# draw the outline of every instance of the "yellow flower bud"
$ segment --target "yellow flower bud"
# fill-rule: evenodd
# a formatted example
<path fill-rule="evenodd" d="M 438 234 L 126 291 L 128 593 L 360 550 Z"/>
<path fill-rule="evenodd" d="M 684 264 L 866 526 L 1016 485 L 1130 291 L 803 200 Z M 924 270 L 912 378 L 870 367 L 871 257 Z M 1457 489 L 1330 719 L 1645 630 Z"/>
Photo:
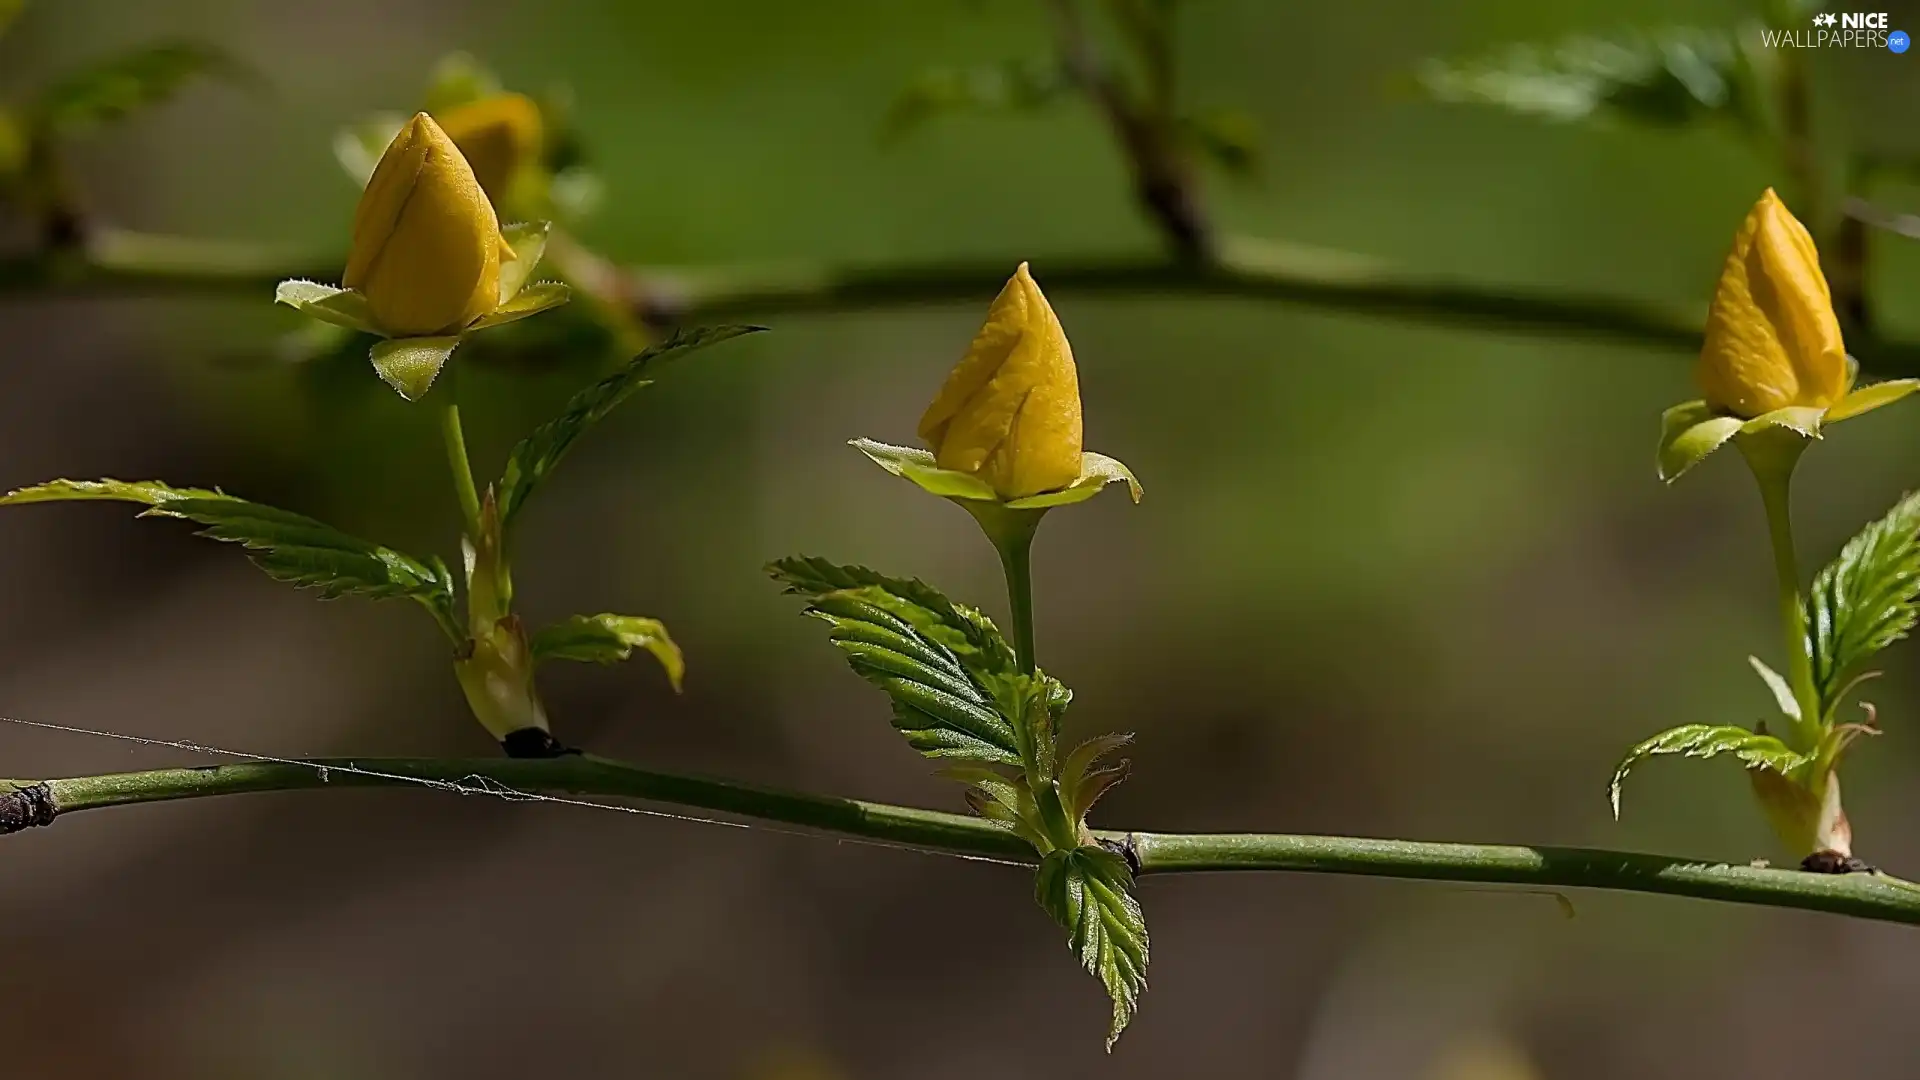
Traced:
<path fill-rule="evenodd" d="M 1770 188 L 1746 217 L 1727 259 L 1712 302 L 1696 379 L 1710 407 L 1749 419 L 1788 406 L 1829 408 L 1846 395 L 1850 382 L 1849 365 L 1830 294 L 1812 237 Z"/>
<path fill-rule="evenodd" d="M 1082 417 L 1076 370 L 1066 334 L 1024 262 L 991 305 L 987 320 L 921 420 L 918 433 L 934 452 L 939 467 L 977 475 L 1005 500 L 1062 489 L 1079 478 L 1082 466 Z"/>
<path fill-rule="evenodd" d="M 496 206 L 506 197 L 517 174 L 538 161 L 543 148 L 544 133 L 542 116 L 537 104 L 522 94 L 507 93 L 487 97 L 448 110 L 436 119 L 467 160 L 481 186 Z"/>
<path fill-rule="evenodd" d="M 501 256 L 511 256 L 494 211 L 464 157 L 440 127 L 426 113 L 418 113 L 392 141 L 373 172 L 356 210 L 350 253 L 342 284 L 363 293 L 377 325 L 395 338 L 453 334 L 498 307 Z"/>

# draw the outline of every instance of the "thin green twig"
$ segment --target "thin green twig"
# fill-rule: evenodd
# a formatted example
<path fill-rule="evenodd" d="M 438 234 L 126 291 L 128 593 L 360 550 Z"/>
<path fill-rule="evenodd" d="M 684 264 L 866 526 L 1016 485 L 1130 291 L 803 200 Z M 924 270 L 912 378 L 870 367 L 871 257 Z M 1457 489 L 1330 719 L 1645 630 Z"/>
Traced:
<path fill-rule="evenodd" d="M 1033 860 L 1028 844 L 980 818 L 668 773 L 590 757 L 547 759 L 319 759 L 303 762 L 252 762 L 193 769 L 169 769 L 45 780 L 0 782 L 0 831 L 16 831 L 82 810 L 238 793 L 425 784 L 444 790 L 511 796 L 527 793 L 630 798 L 819 830 L 825 833 L 936 853 L 1023 862 Z M 1572 848 L 1420 842 L 1281 834 L 1188 834 L 1100 831 L 1097 837 L 1127 854 L 1143 876 L 1218 871 L 1288 871 L 1665 894 L 1763 906 L 1804 909 L 1898 923 L 1920 924 L 1920 887 L 1879 874 L 1824 875 L 1791 870 L 1700 862 L 1648 854 Z"/>

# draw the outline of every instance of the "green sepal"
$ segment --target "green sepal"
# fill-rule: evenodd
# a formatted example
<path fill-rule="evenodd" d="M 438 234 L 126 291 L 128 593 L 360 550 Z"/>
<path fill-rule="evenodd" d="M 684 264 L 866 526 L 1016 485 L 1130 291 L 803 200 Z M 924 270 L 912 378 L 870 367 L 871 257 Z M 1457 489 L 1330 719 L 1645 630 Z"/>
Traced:
<path fill-rule="evenodd" d="M 1853 418 L 1897 401 L 1920 389 L 1920 379 L 1903 378 L 1884 381 L 1854 388 L 1828 411 L 1825 422 L 1834 423 Z"/>
<path fill-rule="evenodd" d="M 762 327 L 733 325 L 679 331 L 667 340 L 642 351 L 614 373 L 572 396 L 560 416 L 537 428 L 512 449 L 499 487 L 502 528 L 510 525 L 538 485 L 553 470 L 579 436 L 610 413 L 632 393 L 650 384 L 657 365 L 702 348 L 766 329 Z"/>
<path fill-rule="evenodd" d="M 534 271 L 542 260 L 550 231 L 550 223 L 543 221 L 511 224 L 501 228 L 502 236 L 513 253 L 511 258 L 503 256 L 499 270 L 499 301 L 502 306 L 508 305 L 529 282 Z"/>
<path fill-rule="evenodd" d="M 1662 416 L 1662 432 L 1658 456 L 1659 478 L 1670 484 L 1734 436 L 1740 429 L 1742 422 L 1739 418 L 1717 414 L 1703 401 L 1691 401 L 1667 409 Z"/>
<path fill-rule="evenodd" d="M 1609 797 L 1615 818 L 1619 816 L 1622 783 L 1633 768 L 1643 761 L 1654 756 L 1673 755 L 1706 759 L 1731 752 L 1748 769 L 1765 769 L 1790 777 L 1799 769 L 1815 760 L 1815 755 L 1796 752 L 1777 737 L 1730 725 L 1688 724 L 1673 728 L 1652 737 L 1633 747 L 1616 768 L 1609 785 Z"/>
<path fill-rule="evenodd" d="M 561 282 L 541 282 L 526 287 L 493 311 L 480 317 L 468 327 L 468 332 L 482 330 L 520 320 L 566 303 L 571 297 L 571 289 Z"/>
<path fill-rule="evenodd" d="M 1660 479 L 1670 484 L 1730 439 L 1740 436 L 1752 443 L 1764 443 L 1787 431 L 1805 440 L 1820 438 L 1825 410 L 1816 407 L 1790 406 L 1747 419 L 1718 412 L 1705 402 L 1696 400 L 1671 407 L 1663 413 L 1658 462 Z"/>
<path fill-rule="evenodd" d="M 370 360 L 381 379 L 408 401 L 417 401 L 425 395 L 451 355 L 463 339 L 458 335 L 446 336 L 389 339 L 375 343 L 370 352 Z"/>
<path fill-rule="evenodd" d="M 1124 858 L 1095 844 L 1048 853 L 1043 859 L 1036 875 L 1035 893 L 1037 902 L 1068 934 L 1069 943 L 1085 970 L 1100 979 L 1112 1003 L 1112 1015 L 1106 1046 L 1109 1051 L 1131 1021 L 1146 983 L 1149 943 L 1143 912 L 1132 892 L 1132 875 Z"/>
<path fill-rule="evenodd" d="M 1132 502 L 1138 505 L 1145 491 L 1129 468 L 1119 460 L 1092 452 L 1084 452 L 1080 476 L 1064 489 L 1011 500 L 1005 503 L 1010 509 L 1041 509 L 1078 503 L 1094 496 L 1110 483 L 1125 482 Z"/>
<path fill-rule="evenodd" d="M 531 637 L 530 652 L 536 662 L 560 659 L 608 665 L 627 660 L 635 648 L 641 648 L 653 655 L 663 668 L 675 692 L 681 692 L 685 666 L 683 654 L 660 620 L 642 617 L 603 613 L 594 615 L 576 615 L 541 629 Z"/>
<path fill-rule="evenodd" d="M 998 502 L 1011 509 L 1042 509 L 1080 502 L 1093 496 L 1109 483 L 1126 482 L 1133 502 L 1138 503 L 1143 495 L 1143 489 L 1130 470 L 1116 459 L 1090 452 L 1084 453 L 1081 475 L 1063 489 L 1004 501 L 989 484 L 972 474 L 938 467 L 934 454 L 925 450 L 899 446 L 862 438 L 849 443 L 890 473 L 908 480 L 930 493 L 952 499 Z"/>
<path fill-rule="evenodd" d="M 1800 436 L 1808 440 L 1820 438 L 1826 410 L 1820 407 L 1808 406 L 1787 406 L 1760 415 L 1744 422 L 1738 433 L 1743 436 L 1763 436 L 1773 429 L 1780 429 Z"/>
<path fill-rule="evenodd" d="M 377 336 L 387 336 L 376 325 L 365 296 L 357 291 L 300 279 L 290 279 L 278 283 L 275 292 L 275 302 L 286 305 L 323 322 Z"/>
<path fill-rule="evenodd" d="M 989 484 L 972 474 L 939 468 L 932 453 L 921 449 L 897 446 L 869 439 L 862 438 L 849 441 L 851 445 L 892 475 L 907 479 L 930 493 L 947 498 L 998 501 L 999 497 Z"/>
<path fill-rule="evenodd" d="M 453 618 L 454 590 L 452 574 L 438 557 L 423 560 L 347 534 L 308 516 L 205 489 L 177 488 L 158 481 L 127 482 L 105 478 L 93 481 L 56 480 L 0 495 L 0 506 L 59 501 L 119 501 L 147 506 L 141 516 L 167 516 L 203 525 L 202 536 L 242 545 L 259 568 L 277 580 L 318 591 L 323 597 L 409 598 L 421 603 L 456 640 L 460 637 Z"/>

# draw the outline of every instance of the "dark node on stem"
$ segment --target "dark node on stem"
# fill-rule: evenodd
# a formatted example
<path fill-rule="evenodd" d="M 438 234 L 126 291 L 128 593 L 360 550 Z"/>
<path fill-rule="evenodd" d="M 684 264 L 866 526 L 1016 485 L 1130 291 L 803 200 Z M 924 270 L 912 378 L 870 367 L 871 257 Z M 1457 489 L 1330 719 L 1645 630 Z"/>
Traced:
<path fill-rule="evenodd" d="M 1137 877 L 1141 871 L 1141 865 L 1133 833 L 1129 833 L 1119 840 L 1102 838 L 1098 841 L 1101 847 L 1122 857 L 1128 866 L 1130 874 Z"/>
<path fill-rule="evenodd" d="M 1801 862 L 1801 869 L 1806 872 L 1819 874 L 1840 875 L 1855 873 L 1878 873 L 1877 868 L 1861 859 L 1830 850 L 1822 850 L 1808 856 Z"/>
<path fill-rule="evenodd" d="M 528 727 L 511 732 L 501 740 L 501 746 L 508 757 L 519 759 L 548 759 L 581 754 L 579 750 L 570 748 L 559 742 L 546 730 L 534 727 Z"/>
<path fill-rule="evenodd" d="M 9 834 L 33 827 L 50 825 L 56 817 L 58 810 L 53 801 L 50 787 L 44 783 L 36 783 L 0 793 L 0 835 Z"/>

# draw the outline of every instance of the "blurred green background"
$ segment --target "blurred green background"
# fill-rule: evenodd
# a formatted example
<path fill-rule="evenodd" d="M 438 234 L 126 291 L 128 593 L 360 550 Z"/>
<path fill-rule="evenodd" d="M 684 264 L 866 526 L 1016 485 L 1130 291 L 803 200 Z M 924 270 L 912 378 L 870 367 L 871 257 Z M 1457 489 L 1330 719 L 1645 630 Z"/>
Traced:
<path fill-rule="evenodd" d="M 0 1055 L 10 1074 L 51 1078 L 834 1077 L 1767 1078 L 1920 1074 L 1908 1005 L 1920 984 L 1913 932 L 1864 922 L 1646 897 L 1545 895 L 1306 876 L 1148 879 L 1141 888 L 1155 947 L 1144 1010 L 1111 1059 L 1099 1047 L 1106 1006 L 1014 871 L 829 840 L 417 792 L 258 796 L 89 814 L 4 843 L 0 913 Z M 1136 730 L 1135 777 L 1101 805 L 1102 825 L 1574 844 L 1782 860 L 1733 765 L 1659 762 L 1633 777 L 1617 825 L 1603 793 L 1613 762 L 1643 736 L 1684 721 L 1752 723 L 1769 703 L 1743 658 L 1778 659 L 1769 558 L 1752 481 L 1730 456 L 1663 490 L 1651 465 L 1659 410 L 1692 394 L 1686 352 L 1323 313 L 1275 302 L 1052 293 L 1079 360 L 1090 448 L 1124 458 L 1148 488 L 1140 507 L 1112 495 L 1050 517 L 1035 552 L 1042 662 L 1076 689 L 1075 730 Z M 122 227 L 276 244 L 339 261 L 357 192 L 331 158 L 332 133 L 370 111 L 409 108 L 439 56 L 469 49 L 528 91 L 565 83 L 607 199 L 581 236 L 606 254 L 651 265 L 1028 258 L 1044 287 L 1050 262 L 1155 250 L 1106 129 L 1080 101 L 1031 115 L 944 118 L 888 146 L 877 136 L 895 93 L 923 70 L 1046 54 L 1045 19 L 1028 0 L 669 4 L 650 1 L 34 2 L 0 46 L 0 101 L 90 58 L 165 36 L 212 40 L 265 72 L 263 93 L 207 84 L 76 147 L 73 170 L 91 211 Z M 887 728 L 887 707 L 759 572 L 768 558 L 806 552 L 924 577 L 998 615 L 1004 608 L 993 554 L 961 512 L 884 475 L 843 444 L 856 435 L 902 442 L 985 311 L 986 292 L 952 304 L 768 317 L 775 332 L 699 355 L 592 433 L 524 519 L 517 577 L 530 619 L 609 609 L 665 618 L 690 658 L 684 697 L 646 663 L 542 673 L 561 738 L 649 764 L 958 810 L 958 793 Z M 1331 6 L 1192 0 L 1181 17 L 1186 96 L 1252 112 L 1267 152 L 1257 180 L 1207 179 L 1208 205 L 1224 230 L 1348 250 L 1482 284 L 1704 304 L 1733 229 L 1776 168 L 1728 131 L 1569 126 L 1422 100 L 1409 77 L 1423 58 L 1641 24 L 1732 21 L 1738 3 L 1372 0 Z M 316 604 L 181 529 L 86 505 L 0 515 L 0 715 L 281 754 L 485 754 L 429 622 L 406 605 Z M 362 366 L 263 362 L 299 319 L 259 297 L 0 297 L 0 486 L 98 474 L 219 486 L 412 549 L 451 550 L 457 525 L 430 410 L 401 402 Z M 1807 457 L 1796 495 L 1804 558 L 1816 564 L 1914 482 L 1920 425 L 1905 406 L 1848 425 Z M 1897 872 L 1920 873 L 1913 651 L 1897 647 L 1872 692 L 1887 733 L 1853 755 L 1845 772 L 1858 853 Z M 1823 121 L 1919 153 L 1920 58 L 1842 50 L 1816 58 Z M 469 366 L 458 387 L 481 471 L 604 365 L 594 355 L 552 356 L 546 366 Z M 0 775 L 80 774 L 200 758 L 0 726 Z M 1915 333 L 1920 250 L 1877 242 L 1870 287 L 1887 324 Z"/>

